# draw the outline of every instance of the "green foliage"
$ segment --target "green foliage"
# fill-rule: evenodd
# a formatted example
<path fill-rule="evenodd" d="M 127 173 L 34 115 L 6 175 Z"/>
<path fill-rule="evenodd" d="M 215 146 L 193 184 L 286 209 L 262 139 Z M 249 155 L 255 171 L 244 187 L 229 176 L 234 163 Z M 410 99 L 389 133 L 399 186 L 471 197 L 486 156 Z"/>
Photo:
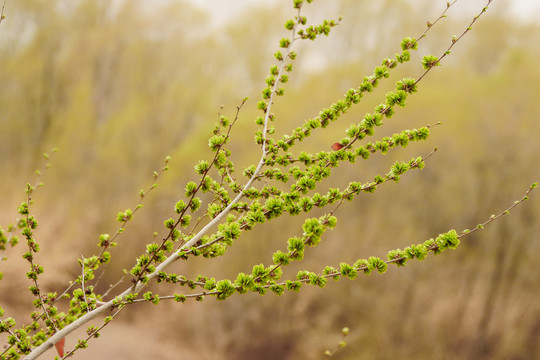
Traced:
<path fill-rule="evenodd" d="M 526 199 L 537 183 L 533 184 L 525 196 L 510 208 L 460 235 L 454 229 L 424 242 L 387 252 L 387 262 L 376 256 L 356 260 L 352 265 L 342 261 L 337 268 L 327 264 L 321 273 L 302 269 L 292 278 L 281 280 L 287 267 L 310 256 L 310 250 L 324 242 L 326 230 L 336 228 L 338 211 L 345 201 L 351 201 L 364 193 L 374 193 L 389 180 L 397 182 L 411 170 L 421 169 L 436 149 L 426 156 L 416 156 L 408 161 L 397 160 L 386 172 L 372 174 L 373 182 L 350 181 L 345 187 L 325 186 L 324 180 L 335 179 L 339 167 L 360 159 L 367 160 L 376 152 L 385 155 L 398 148 L 405 148 L 412 142 L 428 139 L 433 124 L 414 129 L 407 129 L 361 144 L 367 137 L 375 136 L 388 118 L 393 118 L 399 108 L 406 107 L 409 96 L 418 93 L 418 83 L 447 56 L 454 45 L 466 33 L 485 10 L 478 14 L 461 36 L 452 38 L 450 46 L 440 56 L 424 55 L 420 64 L 424 72 L 417 79 L 407 76 L 396 82 L 393 90 L 387 92 L 372 110 L 346 126 L 344 137 L 332 146 L 332 150 L 315 152 L 300 150 L 298 144 L 327 130 L 339 120 L 345 122 L 347 113 L 354 111 L 367 93 L 373 92 L 403 64 L 411 60 L 411 50 L 419 50 L 419 42 L 443 15 L 433 23 L 428 23 L 428 30 L 418 38 L 406 37 L 400 42 L 402 52 L 391 58 L 386 58 L 357 84 L 329 106 L 322 108 L 315 117 L 305 120 L 303 124 L 280 136 L 273 124 L 284 125 L 273 112 L 276 97 L 285 95 L 284 84 L 288 84 L 297 54 L 293 49 L 299 41 L 316 39 L 322 35 L 327 36 L 342 20 L 325 20 L 312 26 L 301 11 L 310 1 L 294 0 L 292 6 L 299 13 L 284 23 L 289 34 L 278 42 L 279 50 L 274 53 L 275 64 L 270 66 L 261 98 L 254 106 L 260 113 L 255 118 L 254 148 L 261 154 L 258 163 L 245 166 L 240 172 L 245 179 L 238 180 L 232 157 L 234 146 L 231 142 L 231 132 L 247 99 L 243 99 L 233 119 L 220 114 L 205 144 L 213 155 L 196 163 L 193 168 L 196 181 L 186 179 L 183 198 L 168 207 L 175 215 L 164 220 L 165 235 L 148 243 L 129 272 L 131 278 L 130 287 L 107 302 L 95 289 L 98 271 L 113 258 L 109 248 L 115 247 L 126 226 L 143 206 L 142 202 L 157 185 L 157 181 L 168 168 L 171 157 L 166 156 L 162 170 L 153 172 L 153 181 L 148 190 L 139 190 L 139 202 L 135 207 L 119 212 L 115 219 L 121 224 L 114 235 L 102 234 L 98 237 L 99 254 L 78 259 L 80 273 L 61 297 L 54 293 L 44 294 L 38 283 L 45 267 L 34 262 L 40 247 L 33 235 L 39 224 L 32 212 L 32 195 L 38 186 L 26 185 L 27 198 L 17 209 L 20 216 L 17 226 L 28 247 L 23 257 L 30 265 L 26 275 L 32 284 L 29 288 L 36 311 L 32 316 L 32 323 L 16 328 L 15 320 L 9 317 L 0 321 L 0 333 L 8 333 L 6 356 L 13 357 L 31 353 L 37 356 L 76 328 L 74 322 L 85 322 L 106 310 L 112 310 L 115 314 L 106 316 L 100 326 L 87 328 L 87 338 L 78 340 L 74 350 L 87 348 L 89 339 L 98 337 L 100 329 L 110 323 L 119 312 L 135 303 L 145 301 L 157 305 L 163 300 L 171 299 L 182 304 L 192 299 L 201 303 L 208 296 L 223 301 L 235 294 L 257 293 L 263 295 L 270 291 L 277 295 L 290 291 L 299 292 L 304 284 L 325 288 L 329 278 L 339 280 L 342 276 L 354 281 L 360 272 L 369 275 L 374 271 L 384 274 L 391 262 L 402 268 L 411 259 L 424 260 L 430 252 L 438 254 L 447 249 L 456 249 L 461 238 L 481 229 Z M 263 264 L 252 265 L 246 255 L 246 266 L 252 266 L 251 274 L 240 272 L 229 280 L 200 275 L 193 277 L 164 271 L 168 266 L 179 259 L 190 260 L 193 255 L 211 258 L 223 256 L 245 232 L 286 215 L 300 216 L 318 211 L 324 215 L 305 219 L 299 234 L 288 238 L 285 249 L 274 251 L 268 267 Z M 149 290 L 142 291 L 154 282 L 182 286 L 182 293 L 160 296 Z M 17 245 L 16 227 L 12 225 L 5 231 L 0 227 L 0 250 Z M 70 299 L 67 314 L 59 311 L 55 304 L 61 298 Z M 347 327 L 342 330 L 344 338 L 349 332 Z M 346 346 L 342 340 L 338 347 Z"/>

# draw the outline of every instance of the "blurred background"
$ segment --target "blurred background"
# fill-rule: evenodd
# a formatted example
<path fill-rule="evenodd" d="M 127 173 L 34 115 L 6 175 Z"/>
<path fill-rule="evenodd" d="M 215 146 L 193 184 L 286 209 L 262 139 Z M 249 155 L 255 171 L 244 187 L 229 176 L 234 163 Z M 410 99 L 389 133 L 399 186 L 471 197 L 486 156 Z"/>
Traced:
<path fill-rule="evenodd" d="M 139 189 L 148 187 L 166 155 L 171 155 L 170 168 L 112 251 L 112 263 L 100 272 L 97 286 L 102 292 L 120 280 L 156 232 L 164 235 L 163 221 L 174 215 L 173 204 L 183 197 L 185 182 L 196 179 L 193 167 L 198 160 L 212 156 L 206 144 L 219 111 L 232 118 L 243 97 L 250 98 L 232 132 L 231 148 L 239 177 L 242 167 L 258 161 L 258 150 L 253 141 L 257 102 L 280 38 L 287 35 L 283 23 L 296 14 L 290 1 L 190 1 L 19 0 L 6 2 L 6 18 L 0 25 L 0 186 L 1 191 L 0 225 L 14 222 L 26 183 L 35 181 L 34 171 L 43 165 L 42 154 L 55 146 L 61 150 L 50 159 L 52 166 L 41 179 L 46 185 L 35 193 L 32 210 L 40 224 L 35 236 L 42 248 L 36 260 L 47 268 L 41 279 L 44 291 L 62 291 L 81 271 L 75 258 L 97 253 L 98 234 L 117 231 L 116 212 L 136 206 Z M 386 274 L 328 283 L 327 289 L 305 288 L 299 293 L 234 296 L 221 303 L 210 297 L 202 303 L 137 305 L 121 314 L 86 351 L 77 352 L 77 359 L 317 359 L 341 340 L 341 327 L 351 328 L 346 347 L 334 356 L 338 359 L 540 359 L 540 274 L 535 261 L 540 249 L 540 196 L 536 194 L 507 217 L 464 239 L 459 248 L 398 269 L 391 266 Z M 371 195 L 362 195 L 339 209 L 337 229 L 326 233 L 319 247 L 307 250 L 305 262 L 288 266 L 283 279 L 292 278 L 300 268 L 314 271 L 371 256 L 386 257 L 386 251 L 422 242 L 450 229 L 472 228 L 519 199 L 532 182 L 539 181 L 540 123 L 537 114 L 540 46 L 539 6 L 531 1 L 495 2 L 440 66 L 420 82 L 418 91 L 368 142 L 404 129 L 442 122 L 427 141 L 340 167 L 322 187 L 344 187 L 352 180 L 366 182 L 387 171 L 393 162 L 427 154 L 435 147 L 439 148 L 423 170 L 407 173 L 398 184 L 387 184 Z M 301 44 L 285 95 L 275 103 L 277 136 L 288 132 L 340 98 L 350 87 L 356 87 L 383 59 L 399 52 L 403 36 L 418 37 L 446 6 L 446 1 L 382 1 L 321 0 L 306 8 L 304 14 L 312 22 L 345 16 L 329 36 Z M 349 123 L 358 123 L 403 76 L 419 77 L 423 54 L 441 55 L 453 36 L 461 34 L 486 1 L 458 2 L 421 43 L 410 64 L 400 65 L 380 87 L 323 132 L 317 131 L 292 152 L 326 150 L 343 136 Z M 307 216 L 283 217 L 245 233 L 223 257 L 211 261 L 202 259 L 176 264 L 171 270 L 191 277 L 200 273 L 220 279 L 251 271 L 253 264 L 270 264 L 273 250 L 286 248 L 287 238 L 301 234 L 304 219 L 324 214 L 316 210 Z M 5 253 L 9 260 L 1 262 L 0 305 L 22 325 L 33 306 L 24 262 L 19 256 L 26 250 L 23 243 Z M 156 290 L 161 296 L 182 290 L 170 287 Z M 76 335 L 65 340 L 67 349 L 76 344 Z M 116 290 L 130 286 L 127 277 Z M 43 358 L 53 358 L 53 349 Z"/>

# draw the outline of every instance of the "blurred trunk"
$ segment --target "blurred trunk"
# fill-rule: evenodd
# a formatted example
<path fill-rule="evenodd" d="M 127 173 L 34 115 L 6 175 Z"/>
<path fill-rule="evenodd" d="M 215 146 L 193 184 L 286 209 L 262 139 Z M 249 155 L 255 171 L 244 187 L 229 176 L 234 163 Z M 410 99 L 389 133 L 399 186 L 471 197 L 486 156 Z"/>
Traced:
<path fill-rule="evenodd" d="M 490 325 L 494 314 L 497 301 L 502 295 L 502 288 L 504 273 L 504 263 L 508 256 L 508 239 L 510 235 L 508 227 L 503 224 L 500 227 L 496 252 L 494 259 L 494 267 L 489 284 L 482 309 L 483 309 L 477 329 L 471 343 L 471 348 L 468 355 L 468 359 L 487 359 L 491 358 L 491 354 L 496 353 L 497 345 L 493 343 L 494 334 L 490 333 Z M 507 269 L 511 272 L 512 269 Z"/>

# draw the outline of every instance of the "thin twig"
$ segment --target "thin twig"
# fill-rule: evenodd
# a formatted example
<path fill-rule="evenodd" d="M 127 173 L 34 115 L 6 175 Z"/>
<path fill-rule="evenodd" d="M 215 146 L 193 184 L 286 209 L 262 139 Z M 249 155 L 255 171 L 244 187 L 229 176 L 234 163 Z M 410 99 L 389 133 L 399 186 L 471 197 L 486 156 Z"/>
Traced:
<path fill-rule="evenodd" d="M 88 335 L 84 340 L 84 341 L 88 341 L 89 339 L 93 337 L 97 337 L 98 332 L 104 327 L 112 321 L 125 307 L 121 307 L 111 316 L 109 321 L 105 322 L 98 328 L 88 333 Z M 73 353 L 77 351 L 80 348 L 74 348 L 66 353 L 61 359 L 65 359 L 73 355 Z"/>
<path fill-rule="evenodd" d="M 90 311 L 88 302 L 86 297 L 85 282 L 84 284 L 85 274 L 84 257 L 81 253 L 81 259 L 82 257 L 81 264 L 82 268 L 81 285 L 81 290 L 82 288 L 84 302 L 86 303 L 86 308 L 88 313 Z"/>
<path fill-rule="evenodd" d="M 7 0 L 4 0 L 1 10 L 0 15 L 0 23 L 6 18 L 5 11 L 4 13 L 5 7 Z"/>
<path fill-rule="evenodd" d="M 104 293 L 101 295 L 103 299 L 104 298 L 111 292 L 109 291 L 111 291 L 115 288 L 121 283 L 123 282 L 125 276 L 122 276 L 122 278 L 114 284 L 110 285 L 109 289 Z"/>
<path fill-rule="evenodd" d="M 453 37 L 451 43 L 444 53 L 439 57 L 436 65 L 439 65 L 441 62 L 441 60 L 450 54 L 450 51 L 457 42 L 471 30 L 473 25 L 487 9 L 490 4 L 493 0 L 487 0 L 487 1 L 486 5 L 482 8 L 481 12 L 476 16 L 473 19 L 469 25 L 462 33 L 459 37 Z M 436 66 L 433 66 L 429 68 L 415 81 L 415 85 L 419 83 L 422 79 L 431 69 L 435 67 Z"/>

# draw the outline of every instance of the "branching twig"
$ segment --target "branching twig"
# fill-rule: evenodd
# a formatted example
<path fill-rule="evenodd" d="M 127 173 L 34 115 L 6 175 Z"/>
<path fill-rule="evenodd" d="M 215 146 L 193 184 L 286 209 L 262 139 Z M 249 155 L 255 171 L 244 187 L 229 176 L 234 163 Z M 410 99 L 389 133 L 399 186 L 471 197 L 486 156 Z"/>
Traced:
<path fill-rule="evenodd" d="M 460 238 L 467 236 L 480 229 L 497 219 L 507 214 L 518 205 L 529 198 L 529 194 L 539 185 L 536 183 L 529 188 L 521 199 L 516 201 L 506 209 L 497 215 L 493 215 L 487 220 L 479 225 L 473 230 L 464 230 L 462 234 L 457 237 Z M 186 294 L 182 295 L 186 298 L 198 298 L 209 295 L 217 295 L 221 292 L 214 290 L 212 291 L 203 291 L 198 293 Z M 328 278 L 334 278 L 342 275 L 340 271 L 336 271 L 320 275 L 321 277 Z M 278 283 L 263 285 L 260 287 L 268 289 L 275 286 L 285 286 L 288 281 L 283 281 Z M 405 257 L 398 257 L 393 259 L 384 261 L 385 264 L 389 264 L 398 262 L 402 262 L 408 259 Z M 177 299 L 177 295 L 168 295 L 164 296 L 159 296 L 159 300 L 164 300 Z M 434 243 L 426 250 L 431 251 L 438 251 L 438 246 Z M 357 267 L 357 272 L 362 272 L 368 269 L 366 265 Z M 302 279 L 297 279 L 301 283 L 306 283 L 310 281 L 309 277 Z M 138 303 L 148 301 L 144 299 L 137 299 L 132 301 L 132 303 Z M 283 264 L 278 264 L 268 272 L 271 273 Z M 240 289 L 241 287 L 237 285 L 236 289 Z"/>
<path fill-rule="evenodd" d="M 267 158 L 270 153 L 274 140 L 267 135 L 271 132 L 269 127 L 269 123 L 273 118 L 271 111 L 275 95 L 279 95 L 278 83 L 284 71 L 287 71 L 285 58 L 286 60 L 291 53 L 291 46 L 293 42 L 303 37 L 296 37 L 296 33 L 299 22 L 295 22 L 293 26 L 289 46 L 285 46 L 286 52 L 282 59 L 279 67 L 275 67 L 275 73 L 272 69 L 272 74 L 277 79 L 267 90 L 269 91 L 264 95 L 269 95 L 267 99 L 267 103 L 263 104 L 265 115 L 261 120 L 260 124 L 263 129 L 260 137 L 261 153 L 261 157 L 255 169 L 250 175 L 248 180 L 239 192 L 236 187 L 237 196 L 225 205 L 226 201 L 222 201 L 225 208 L 221 211 L 201 229 L 193 236 L 189 235 L 183 243 L 166 258 L 158 264 L 158 256 L 162 256 L 163 252 L 154 252 L 148 257 L 149 261 L 142 266 L 142 270 L 137 275 L 134 280 L 132 285 L 112 300 L 101 303 L 101 306 L 85 313 L 79 318 L 58 331 L 50 337 L 38 347 L 34 349 L 25 359 L 35 359 L 52 346 L 67 335 L 89 322 L 108 311 L 117 309 L 113 316 L 106 317 L 103 324 L 97 329 L 92 328 L 88 330 L 88 336 L 84 342 L 97 335 L 99 331 L 111 321 L 118 313 L 124 309 L 127 304 L 134 303 L 139 303 L 148 299 L 135 299 L 140 292 L 147 284 L 156 279 L 161 280 L 162 272 L 170 265 L 177 260 L 199 242 L 212 228 L 221 223 L 224 219 L 235 207 L 251 188 L 254 182 L 258 180 L 263 168 L 265 167 Z M 194 202 L 195 197 L 205 181 L 209 171 L 213 166 L 219 167 L 216 162 L 224 145 L 229 138 L 233 122 L 230 126 L 223 142 L 219 146 L 211 148 L 216 152 L 213 161 L 206 170 L 201 172 L 201 181 L 192 194 L 188 204 L 182 211 L 179 211 L 179 216 L 176 221 L 172 220 L 173 227 L 171 228 L 169 233 L 163 240 L 161 247 L 172 237 L 183 219 L 186 212 Z M 373 183 L 369 183 L 357 188 L 340 192 L 341 196 L 349 196 L 374 187 L 391 179 L 397 180 L 402 172 L 396 171 L 395 175 L 392 171 L 379 181 L 377 180 Z M 454 44 L 462 38 L 485 10 L 485 7 L 480 14 L 476 16 L 467 29 L 458 37 L 454 37 L 451 44 L 442 56 L 431 63 L 426 67 L 426 71 L 418 79 L 414 81 L 414 86 L 435 66 L 449 53 Z M 207 295 L 219 295 L 224 293 L 217 290 L 209 290 L 193 294 L 183 295 L 186 298 L 192 298 L 199 299 Z M 454 4 L 457 0 L 447 4 L 447 8 L 437 20 L 433 23 L 428 23 L 428 27 L 416 42 L 423 38 L 429 29 L 442 18 L 450 6 Z M 287 282 L 276 283 L 264 280 L 264 286 L 261 278 L 261 287 L 265 289 L 272 288 L 278 286 L 284 286 Z M 337 272 L 325 273 L 319 276 L 325 278 L 342 276 L 341 272 Z M 390 115 L 389 110 L 394 105 L 387 102 L 387 107 L 378 112 L 381 115 Z M 466 233 L 471 233 L 503 215 L 493 216 L 474 230 Z M 225 170 L 222 174 L 222 183 L 224 176 L 229 176 L 234 186 L 236 186 L 235 180 L 231 176 L 226 165 Z M 202 287 L 205 285 L 204 281 L 182 281 L 180 283 L 187 283 Z M 522 201 L 526 199 L 528 194 L 532 190 L 532 186 L 523 198 L 504 212 L 507 213 Z M 405 257 L 396 258 L 383 262 L 386 264 L 406 260 Z M 342 197 L 329 214 L 329 217 L 339 208 L 343 201 Z M 85 267 L 83 257 L 83 276 L 81 280 L 83 295 L 85 292 L 84 275 Z M 354 268 L 357 272 L 368 270 L 367 266 L 359 266 Z M 284 263 L 278 263 L 270 270 L 270 274 L 278 269 Z M 176 299 L 178 295 L 157 297 L 159 299 Z M 352 145 L 360 137 L 355 137 L 347 145 L 346 149 Z M 427 251 L 435 251 L 439 250 L 434 243 Z M 63 358 L 72 355 L 75 350 L 79 348 L 79 344 L 76 349 L 67 353 Z M 303 283 L 310 281 L 307 277 L 297 280 Z M 122 280 L 121 280 L 105 293 L 106 296 L 112 288 L 116 287 Z M 410 167 L 418 167 L 418 163 L 414 164 L 411 160 Z M 238 112 L 246 100 L 245 98 L 244 101 L 238 108 L 236 120 L 238 117 Z M 234 289 L 239 290 L 243 290 L 238 286 L 234 284 Z M 422 162 L 433 154 L 435 150 L 425 158 L 421 160 Z M 45 316 L 49 316 L 46 310 L 42 305 Z M 300 9 L 299 7 L 297 19 L 300 19 Z M 119 230 L 112 240 L 116 238 L 121 231 Z M 123 225 L 130 219 L 126 219 L 123 224 L 121 230 L 123 230 Z M 329 161 L 325 167 L 331 166 Z M 91 266 L 87 264 L 87 269 L 92 268 Z M 488 5 L 490 4 L 492 0 L 488 0 Z M 140 207 L 140 202 L 135 211 Z M 84 301 L 87 301 L 86 296 L 84 296 Z M 141 202 L 144 194 L 141 195 Z M 157 266 L 154 269 L 154 262 Z M 337 197 L 332 201 L 337 201 Z M 197 223 L 193 229 L 197 228 Z M 465 233 L 459 236 L 465 236 Z M 214 194 L 216 198 L 220 198 Z M 105 250 L 103 249 L 102 256 Z"/>
<path fill-rule="evenodd" d="M 418 84 L 427 73 L 434 67 L 440 64 L 442 59 L 449 55 L 450 51 L 457 42 L 471 30 L 473 25 L 487 9 L 490 4 L 493 0 L 487 0 L 486 5 L 482 9 L 480 13 L 476 16 L 473 19 L 469 25 L 462 33 L 459 37 L 453 36 L 451 43 L 444 53 L 439 57 L 437 61 L 430 65 L 422 75 L 416 80 L 415 84 Z"/>
<path fill-rule="evenodd" d="M 125 309 L 125 307 L 120 307 L 116 312 L 107 319 L 101 326 L 96 329 L 92 329 L 91 331 L 87 331 L 88 335 L 83 341 L 84 343 L 93 337 L 98 337 L 99 335 L 99 331 L 103 328 L 118 315 L 121 311 Z M 61 359 L 65 359 L 74 355 L 72 354 L 77 351 L 81 347 L 75 347 L 75 348 L 67 352 Z"/>

